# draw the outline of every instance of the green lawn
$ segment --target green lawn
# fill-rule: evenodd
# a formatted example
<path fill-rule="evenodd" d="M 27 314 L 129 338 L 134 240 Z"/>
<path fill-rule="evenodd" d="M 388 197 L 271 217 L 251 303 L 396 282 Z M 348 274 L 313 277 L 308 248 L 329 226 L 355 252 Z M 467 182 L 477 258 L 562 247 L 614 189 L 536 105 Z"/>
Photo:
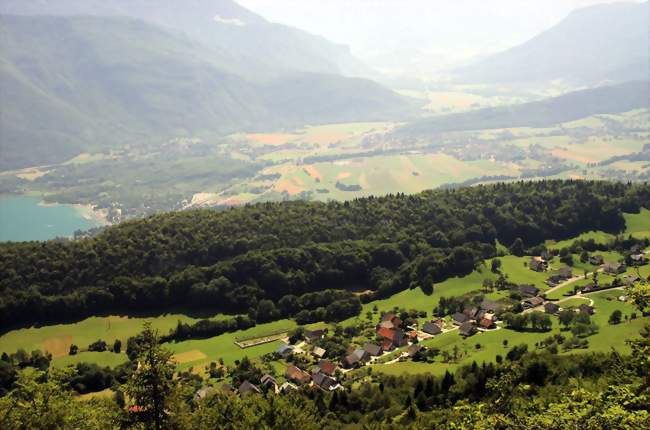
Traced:
<path fill-rule="evenodd" d="M 73 356 L 67 356 L 61 357 L 52 361 L 52 366 L 56 368 L 60 368 L 84 362 L 89 363 L 94 363 L 100 366 L 113 368 L 128 361 L 128 358 L 124 352 L 120 354 L 109 352 L 83 352 Z"/>

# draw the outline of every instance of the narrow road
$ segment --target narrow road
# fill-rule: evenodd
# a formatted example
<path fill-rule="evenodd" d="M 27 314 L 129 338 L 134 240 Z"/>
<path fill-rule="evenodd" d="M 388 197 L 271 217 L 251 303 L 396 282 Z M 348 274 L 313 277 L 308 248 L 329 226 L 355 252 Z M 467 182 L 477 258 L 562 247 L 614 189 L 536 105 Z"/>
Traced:
<path fill-rule="evenodd" d="M 586 276 L 584 275 L 575 276 L 559 284 L 555 287 L 553 287 L 548 290 L 543 293 L 547 295 L 553 292 L 566 286 L 576 282 L 580 280 L 585 279 L 593 275 L 594 272 L 588 272 Z M 601 267 L 595 272 L 601 273 L 605 270 Z"/>

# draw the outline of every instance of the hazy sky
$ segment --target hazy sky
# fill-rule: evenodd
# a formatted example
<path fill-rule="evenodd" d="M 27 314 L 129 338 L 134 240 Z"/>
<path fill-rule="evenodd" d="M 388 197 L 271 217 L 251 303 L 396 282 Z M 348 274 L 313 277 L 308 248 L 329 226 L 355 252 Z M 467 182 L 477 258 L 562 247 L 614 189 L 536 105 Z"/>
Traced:
<path fill-rule="evenodd" d="M 368 58 L 380 54 L 387 54 L 394 50 L 410 48 L 452 58 L 465 58 L 475 54 L 501 50 L 522 42 L 558 22 L 574 9 L 594 4 L 628 0 L 235 0 L 272 21 L 297 27 L 324 36 L 330 40 L 350 46 L 356 56 Z"/>

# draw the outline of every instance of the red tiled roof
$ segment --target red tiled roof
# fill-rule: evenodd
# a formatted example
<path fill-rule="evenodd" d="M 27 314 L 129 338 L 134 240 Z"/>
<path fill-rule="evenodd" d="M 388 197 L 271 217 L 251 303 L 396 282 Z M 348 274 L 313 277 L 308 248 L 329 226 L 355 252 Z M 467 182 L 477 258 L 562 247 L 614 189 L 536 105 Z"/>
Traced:
<path fill-rule="evenodd" d="M 394 329 L 384 328 L 383 327 L 379 329 L 378 328 L 377 333 L 378 335 L 385 338 L 385 339 L 389 339 L 391 341 L 394 339 L 395 335 L 395 331 Z"/>

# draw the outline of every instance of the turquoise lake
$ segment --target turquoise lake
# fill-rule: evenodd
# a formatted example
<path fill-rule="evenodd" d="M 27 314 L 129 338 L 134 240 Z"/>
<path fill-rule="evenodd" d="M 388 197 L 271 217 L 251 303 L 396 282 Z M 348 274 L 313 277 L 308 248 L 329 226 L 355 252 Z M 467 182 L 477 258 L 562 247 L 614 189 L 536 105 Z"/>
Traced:
<path fill-rule="evenodd" d="M 58 237 L 69 237 L 77 230 L 85 230 L 102 225 L 98 220 L 84 218 L 83 211 L 78 207 L 67 205 L 41 205 L 41 198 L 21 196 L 0 196 L 0 241 L 19 241 L 46 240 Z"/>

